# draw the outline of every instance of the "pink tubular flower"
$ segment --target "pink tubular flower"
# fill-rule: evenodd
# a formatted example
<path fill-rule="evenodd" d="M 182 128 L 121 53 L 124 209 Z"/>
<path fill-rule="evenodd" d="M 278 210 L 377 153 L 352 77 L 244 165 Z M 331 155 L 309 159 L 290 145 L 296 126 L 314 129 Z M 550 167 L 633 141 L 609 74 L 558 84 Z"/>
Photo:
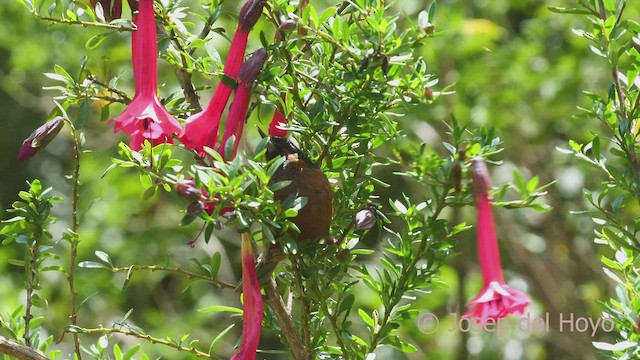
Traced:
<path fill-rule="evenodd" d="M 232 135 L 235 136 L 231 158 L 235 157 L 236 153 L 244 127 L 245 119 L 250 97 L 250 87 L 259 74 L 266 59 L 267 55 L 265 49 L 260 49 L 255 52 L 252 55 L 243 66 L 239 73 L 239 83 L 234 99 L 230 108 L 228 117 L 219 152 L 224 155 L 224 148 Z"/>
<path fill-rule="evenodd" d="M 466 305 L 472 307 L 461 317 L 476 317 L 478 322 L 483 323 L 490 319 L 496 320 L 512 314 L 522 314 L 531 301 L 525 294 L 510 287 L 504 282 L 492 211 L 488 195 L 489 182 L 488 171 L 483 160 L 479 158 L 474 158 L 473 165 L 474 194 L 476 198 L 477 220 L 477 241 L 479 261 L 483 277 L 484 285 L 480 293 Z"/>
<path fill-rule="evenodd" d="M 130 145 L 133 150 L 140 150 L 145 139 L 150 141 L 152 145 L 156 145 L 167 142 L 172 143 L 171 135 L 181 130 L 179 122 L 170 115 L 160 102 L 157 96 L 157 50 L 156 27 L 153 5 L 153 0 L 139 0 L 138 14 L 135 20 L 137 29 L 132 35 L 132 58 L 135 86 L 135 96 L 123 113 L 108 122 L 115 123 L 114 132 L 121 131 L 131 135 Z"/>
<path fill-rule="evenodd" d="M 214 148 L 217 144 L 220 120 L 233 89 L 222 81 L 218 83 L 210 102 L 205 110 L 193 115 L 187 119 L 184 129 L 179 136 L 179 140 L 189 149 L 197 150 L 202 155 L 204 155 L 204 147 Z M 223 72 L 226 77 L 237 80 L 239 72 L 243 62 L 247 44 L 249 33 L 261 15 L 264 4 L 264 0 L 248 0 L 240 10 L 238 27 L 232 41 L 227 59 L 225 63 Z"/>
<path fill-rule="evenodd" d="M 243 233 L 241 246 L 242 258 L 243 290 L 244 305 L 243 316 L 243 333 L 239 352 L 230 359 L 233 360 L 255 360 L 261 332 L 263 313 L 263 303 L 261 293 L 261 288 L 255 268 L 255 264 L 252 246 L 247 233 Z"/>

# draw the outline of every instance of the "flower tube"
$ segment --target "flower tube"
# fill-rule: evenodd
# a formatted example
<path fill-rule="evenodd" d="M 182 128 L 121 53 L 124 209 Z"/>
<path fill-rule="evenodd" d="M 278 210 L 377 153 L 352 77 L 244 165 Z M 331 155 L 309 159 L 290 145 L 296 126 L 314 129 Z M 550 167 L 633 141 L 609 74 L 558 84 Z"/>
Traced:
<path fill-rule="evenodd" d="M 474 195 L 476 199 L 477 219 L 477 244 L 479 261 L 483 278 L 483 288 L 478 295 L 467 304 L 470 308 L 462 317 L 475 317 L 479 323 L 484 323 L 489 319 L 497 320 L 512 314 L 522 314 L 530 303 L 530 299 L 525 294 L 506 285 L 503 276 L 497 239 L 492 211 L 488 196 L 489 182 L 488 170 L 482 158 L 475 158 L 472 163 Z"/>
<path fill-rule="evenodd" d="M 243 132 L 247 110 L 250 98 L 250 87 L 259 74 L 266 59 L 267 55 L 265 49 L 260 49 L 255 52 L 252 55 L 243 66 L 239 73 L 239 84 L 233 101 L 229 111 L 229 114 L 221 143 L 220 153 L 224 154 L 224 148 L 232 135 L 235 135 L 235 140 L 230 158 L 234 158 Z"/>
<path fill-rule="evenodd" d="M 207 107 L 202 111 L 189 117 L 186 121 L 184 130 L 179 134 L 179 140 L 189 149 L 196 150 L 204 156 L 204 147 L 214 148 L 217 144 L 220 120 L 233 89 L 222 81 L 219 82 Z M 261 15 L 265 0 L 248 0 L 240 11 L 238 27 L 232 41 L 227 59 L 225 63 L 223 72 L 226 77 L 236 80 L 243 62 L 250 31 Z"/>
<path fill-rule="evenodd" d="M 256 273 L 254 257 L 251 243 L 247 233 L 242 233 L 241 251 L 242 255 L 243 293 L 244 304 L 243 317 L 243 333 L 239 352 L 230 359 L 233 360 L 255 360 L 261 332 L 263 313 L 263 303 L 261 293 L 261 287 Z"/>

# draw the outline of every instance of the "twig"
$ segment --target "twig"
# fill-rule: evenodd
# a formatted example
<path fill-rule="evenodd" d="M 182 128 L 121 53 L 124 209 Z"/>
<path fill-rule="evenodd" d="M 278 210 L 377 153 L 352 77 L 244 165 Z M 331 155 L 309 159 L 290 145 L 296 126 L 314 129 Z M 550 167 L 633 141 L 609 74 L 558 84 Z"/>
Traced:
<path fill-rule="evenodd" d="M 133 31 L 133 28 L 122 25 L 116 25 L 105 23 L 91 22 L 81 21 L 79 20 L 61 19 L 43 16 L 32 10 L 32 14 L 37 18 L 41 20 L 57 23 L 65 24 L 70 25 L 81 25 L 84 27 L 93 27 L 104 28 L 119 31 Z"/>
<path fill-rule="evenodd" d="M 161 266 L 151 265 L 134 265 L 127 267 L 113 268 L 109 269 L 114 273 L 121 272 L 131 273 L 130 272 L 142 270 L 157 271 L 162 271 L 175 273 L 187 276 L 188 277 L 194 279 L 202 280 L 216 285 L 222 288 L 228 288 L 235 289 L 236 286 L 219 280 L 208 276 L 195 273 L 176 267 Z"/>
<path fill-rule="evenodd" d="M 13 340 L 0 336 L 0 353 L 6 354 L 19 360 L 51 360 L 41 352 L 19 343 Z"/>
<path fill-rule="evenodd" d="M 114 99 L 114 101 L 121 102 L 127 104 L 131 102 L 131 98 L 124 92 L 118 89 L 114 88 L 103 82 L 99 80 L 93 75 L 90 75 L 86 77 L 89 80 L 94 84 L 96 84 L 111 92 L 115 94 L 122 99 L 120 100 Z"/>
<path fill-rule="evenodd" d="M 177 49 L 180 54 L 182 65 L 179 67 L 174 67 L 176 77 L 183 91 L 185 98 L 190 105 L 191 109 L 199 113 L 202 109 L 199 99 L 192 82 L 192 74 L 185 70 L 187 67 L 185 54 L 189 54 L 184 48 L 173 30 L 167 31 L 165 27 L 167 20 L 161 13 L 157 13 L 160 17 L 163 25 L 158 27 L 161 32 L 166 36 Z"/>
<path fill-rule="evenodd" d="M 309 326 L 306 325 L 309 324 L 310 303 L 309 298 L 305 293 L 305 289 L 301 277 L 301 273 L 298 261 L 295 255 L 289 253 L 289 258 L 294 269 L 294 279 L 296 286 L 299 290 L 299 294 L 294 294 L 300 298 L 301 306 L 302 306 L 301 313 L 302 334 L 303 346 L 310 348 L 310 338 L 311 338 Z"/>
<path fill-rule="evenodd" d="M 70 321 L 73 326 L 77 326 L 77 310 L 76 301 L 78 293 L 75 288 L 74 279 L 78 250 L 79 237 L 78 236 L 79 224 L 77 208 L 79 199 L 79 194 L 80 158 L 79 141 L 76 130 L 71 121 L 65 120 L 68 124 L 71 130 L 74 152 L 74 160 L 75 164 L 73 176 L 72 211 L 72 238 L 70 242 L 70 258 L 69 271 L 67 277 L 69 285 L 70 295 Z M 74 332 L 73 336 L 74 344 L 74 349 L 77 359 L 81 360 L 82 356 L 78 334 Z"/>
<path fill-rule="evenodd" d="M 34 290 L 34 284 L 37 280 L 37 259 L 36 255 L 39 244 L 39 238 L 37 237 L 34 241 L 32 246 L 26 250 L 29 251 L 29 267 L 28 269 L 29 273 L 27 277 L 26 296 L 25 313 L 24 317 L 25 323 L 25 328 L 23 338 L 25 341 L 26 346 L 31 347 L 30 330 L 30 320 L 34 317 L 31 313 L 32 301 L 32 297 Z"/>
<path fill-rule="evenodd" d="M 188 352 L 193 354 L 198 357 L 213 359 L 222 359 L 222 358 L 214 355 L 208 354 L 193 347 L 185 347 L 177 343 L 154 337 L 150 335 L 137 332 L 130 330 L 111 328 L 105 328 L 102 327 L 98 328 L 78 328 L 77 331 L 88 334 L 120 334 L 134 337 L 145 340 L 153 344 L 161 344 L 175 349 L 179 351 Z"/>
<path fill-rule="evenodd" d="M 374 352 L 383 336 L 386 332 L 383 331 L 388 324 L 393 310 L 398 304 L 407 292 L 399 289 L 406 289 L 411 290 L 407 286 L 409 279 L 410 272 L 408 270 L 415 268 L 417 264 L 422 258 L 429 242 L 426 233 L 421 240 L 417 250 L 414 253 L 414 257 L 408 266 L 402 268 L 402 273 L 396 285 L 388 303 L 384 305 L 384 316 L 381 324 L 374 333 L 372 341 L 366 353 L 370 353 Z M 447 186 L 443 190 L 441 195 L 437 202 L 438 206 L 430 217 L 428 221 L 433 221 L 437 220 L 440 214 L 446 206 L 446 198 L 451 187 Z"/>
<path fill-rule="evenodd" d="M 265 290 L 266 295 L 265 300 L 273 310 L 277 320 L 288 343 L 295 360 L 308 360 L 312 358 L 308 348 L 306 347 L 297 331 L 290 315 L 287 311 L 282 297 L 278 294 L 275 279 L 271 278 L 271 281 L 266 285 Z"/>

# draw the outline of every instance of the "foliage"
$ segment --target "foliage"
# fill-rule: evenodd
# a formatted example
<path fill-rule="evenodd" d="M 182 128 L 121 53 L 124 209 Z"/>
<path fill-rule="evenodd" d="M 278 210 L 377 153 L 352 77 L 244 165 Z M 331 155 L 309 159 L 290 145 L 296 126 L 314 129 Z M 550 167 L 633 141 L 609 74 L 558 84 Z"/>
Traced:
<path fill-rule="evenodd" d="M 118 141 L 103 122 L 118 114 L 132 98 L 127 38 L 132 27 L 129 13 L 110 22 L 87 1 L 20 0 L 21 11 L 0 10 L 6 19 L 0 29 L 16 36 L 0 40 L 0 50 L 12 48 L 7 82 L 24 77 L 35 90 L 11 91 L 7 98 L 42 117 L 66 116 L 79 131 L 77 141 L 82 150 L 82 172 L 70 180 L 81 183 L 79 199 L 72 199 L 73 186 L 58 176 L 74 166 L 68 142 L 57 139 L 30 164 L 30 178 L 36 175 L 70 200 L 51 209 L 60 220 L 45 243 L 51 247 L 46 265 L 52 269 L 35 293 L 50 304 L 31 319 L 32 343 L 52 357 L 72 358 L 75 345 L 68 340 L 78 335 L 86 358 L 222 357 L 233 353 L 239 334 L 240 298 L 234 290 L 239 267 L 238 232 L 249 232 L 257 247 L 279 241 L 289 259 L 278 267 L 279 293 L 291 304 L 294 328 L 303 341 L 292 345 L 273 311 L 266 308 L 261 358 L 288 358 L 288 349 L 304 344 L 318 357 L 450 358 L 454 352 L 488 358 L 510 353 L 514 343 L 524 344 L 524 358 L 589 358 L 593 350 L 581 343 L 594 340 L 580 334 L 555 333 L 527 338 L 438 333 L 438 339 L 421 334 L 415 320 L 422 309 L 446 315 L 460 309 L 477 283 L 468 254 L 470 208 L 469 159 L 477 156 L 493 159 L 497 188 L 492 189 L 493 204 L 510 211 L 497 210 L 500 236 L 506 238 L 508 277 L 526 281 L 543 310 L 599 314 L 593 300 L 606 297 L 604 283 L 591 269 L 599 255 L 586 251 L 579 241 L 591 228 L 565 215 L 568 206 L 583 206 L 577 199 L 549 185 L 572 165 L 554 156 L 554 144 L 574 137 L 571 153 L 588 160 L 595 170 L 582 169 L 588 187 L 595 189 L 601 170 L 610 180 L 588 197 L 605 225 L 597 234 L 615 251 L 603 251 L 614 281 L 621 282 L 617 299 L 606 306 L 619 325 L 615 345 L 595 344 L 601 348 L 626 346 L 635 341 L 634 281 L 635 237 L 635 176 L 628 160 L 635 152 L 634 124 L 637 89 L 633 84 L 633 21 L 616 19 L 615 6 L 588 3 L 585 9 L 557 11 L 589 13 L 596 30 L 576 41 L 569 38 L 576 17 L 560 16 L 534 1 L 454 4 L 443 1 L 424 10 L 412 2 L 352 1 L 339 3 L 272 1 L 252 36 L 251 48 L 266 47 L 270 57 L 254 88 L 255 104 L 248 124 L 265 127 L 275 108 L 287 115 L 294 139 L 331 179 L 335 195 L 333 233 L 340 246 L 294 242 L 289 234 L 296 228 L 289 220 L 305 205 L 302 198 L 275 203 L 269 179 L 282 160 L 266 161 L 264 147 L 249 126 L 243 154 L 229 163 L 213 150 L 204 161 L 179 145 L 146 146 L 138 153 Z M 200 109 L 215 81 L 227 81 L 221 67 L 236 6 L 229 1 L 156 1 L 156 18 L 159 24 L 161 94 L 164 105 L 181 120 Z M 2 333 L 19 341 L 25 330 L 23 301 L 13 291 L 25 276 L 15 270 L 7 271 L 7 290 L 2 290 Z M 572 112 L 586 77 L 594 88 L 609 75 L 613 63 L 624 73 L 606 97 L 589 96 L 597 106 L 581 119 L 581 128 L 562 118 Z M 188 204 L 173 191 L 176 182 L 191 178 L 217 202 L 213 214 L 188 212 Z M 377 226 L 368 231 L 354 229 L 353 218 L 361 208 L 375 209 Z M 594 39 L 594 47 L 612 63 L 605 66 L 583 56 L 584 39 Z M 64 284 L 72 268 L 79 301 L 72 306 Z M 20 257 L 23 244 L 14 242 L 2 247 L 1 259 Z M 28 134 L 35 126 L 35 116 L 22 113 L 17 128 Z M 600 119 L 609 133 L 595 136 L 590 131 L 593 118 Z M 560 307 L 556 298 L 568 297 L 559 288 L 571 289 L 570 304 Z M 625 97 L 627 124 L 616 99 L 619 90 Z M 205 241 L 186 246 L 202 226 Z M 81 227 L 75 232 L 70 207 L 76 208 Z M 48 40 L 51 56 L 44 56 L 38 39 Z M 8 226 L 1 231 L 18 236 L 22 230 Z M 555 287 L 547 272 L 566 281 Z M 568 260 L 556 249 L 568 249 L 574 255 Z M 54 96 L 61 106 L 40 100 Z M 616 351 L 612 354 L 635 351 L 635 346 Z M 52 346 L 53 334 L 64 341 Z M 530 212 L 550 209 L 548 216 Z M 70 245 L 77 245 L 77 264 Z M 234 213 L 217 216 L 230 206 Z M 77 325 L 67 318 L 77 312 Z M 2 92 L 13 88 L 2 82 Z"/>
<path fill-rule="evenodd" d="M 640 193 L 637 180 L 640 168 L 637 156 L 638 119 L 640 119 L 640 88 L 638 74 L 640 70 L 640 23 L 626 17 L 625 9 L 628 4 L 624 1 L 617 5 L 609 1 L 582 1 L 579 8 L 552 9 L 559 12 L 584 15 L 590 24 L 589 28 L 574 30 L 575 34 L 588 40 L 591 51 L 596 55 L 605 59 L 611 71 L 610 85 L 606 95 L 590 92 L 585 93 L 591 102 L 590 107 L 581 108 L 580 118 L 594 118 L 599 120 L 604 131 L 593 132 L 593 140 L 585 144 L 570 141 L 571 150 L 562 150 L 593 166 L 602 173 L 604 180 L 596 191 L 585 189 L 584 196 L 594 209 L 588 213 L 598 228 L 595 242 L 611 249 L 611 253 L 602 256 L 601 261 L 605 266 L 604 271 L 616 284 L 616 296 L 604 304 L 605 314 L 616 322 L 615 343 L 593 342 L 596 348 L 608 353 L 613 358 L 625 359 L 637 357 L 640 350 L 638 343 L 638 311 L 640 307 L 640 295 L 637 290 L 638 270 L 634 264 L 640 250 L 637 235 L 640 230 L 640 218 L 633 215 L 640 200 Z"/>

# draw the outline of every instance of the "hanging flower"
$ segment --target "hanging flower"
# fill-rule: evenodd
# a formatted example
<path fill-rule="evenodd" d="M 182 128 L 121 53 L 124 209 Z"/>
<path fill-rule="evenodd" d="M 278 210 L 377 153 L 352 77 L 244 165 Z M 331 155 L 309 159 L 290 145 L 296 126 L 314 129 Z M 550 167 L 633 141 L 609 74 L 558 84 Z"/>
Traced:
<path fill-rule="evenodd" d="M 186 122 L 184 130 L 179 134 L 179 139 L 187 148 L 195 150 L 204 156 L 204 147 L 214 148 L 217 144 L 220 120 L 232 91 L 231 87 L 223 81 L 219 82 L 207 107 L 202 111 L 189 117 Z M 245 54 L 249 33 L 261 15 L 265 0 L 248 0 L 240 11 L 238 26 L 232 42 L 223 72 L 227 78 L 237 80 L 239 72 L 242 66 Z"/>
<path fill-rule="evenodd" d="M 473 177 L 474 195 L 476 199 L 477 219 L 477 237 L 478 255 L 484 283 L 483 290 L 466 305 L 472 308 L 461 316 L 464 317 L 476 317 L 478 322 L 483 323 L 488 319 L 496 320 L 512 314 L 522 314 L 530 303 L 529 299 L 525 294 L 506 285 L 503 277 L 497 240 L 491 206 L 488 195 L 489 183 L 488 171 L 484 162 L 480 157 L 472 160 L 473 168 Z"/>
<path fill-rule="evenodd" d="M 247 110 L 249 104 L 250 94 L 250 87 L 259 74 L 266 59 L 267 55 L 265 49 L 260 49 L 255 52 L 252 55 L 243 66 L 239 73 L 239 82 L 234 99 L 230 108 L 228 117 L 219 152 L 224 155 L 224 148 L 232 135 L 235 136 L 235 140 L 230 158 L 234 158 L 243 132 Z"/>
<path fill-rule="evenodd" d="M 156 27 L 153 5 L 153 0 L 139 0 L 138 14 L 134 21 L 138 29 L 132 34 L 132 58 L 135 86 L 135 96 L 122 114 L 110 120 L 109 123 L 115 123 L 114 132 L 123 131 L 131 136 L 130 147 L 134 150 L 140 150 L 145 139 L 150 141 L 153 146 L 167 142 L 172 143 L 172 134 L 179 132 L 181 128 L 179 122 L 170 115 L 160 102 L 157 96 L 157 50 Z"/>
<path fill-rule="evenodd" d="M 268 130 L 270 136 L 281 137 L 286 137 L 289 131 L 283 128 L 283 127 L 287 125 L 287 119 L 276 109 L 272 119 L 269 125 Z"/>
<path fill-rule="evenodd" d="M 243 297 L 244 301 L 243 308 L 243 333 L 239 352 L 230 359 L 233 360 L 255 360 L 261 332 L 263 315 L 263 303 L 261 293 L 261 288 L 255 268 L 255 262 L 251 243 L 247 233 L 242 233 L 241 254 L 242 252 Z"/>
<path fill-rule="evenodd" d="M 37 128 L 28 138 L 24 140 L 19 151 L 18 160 L 26 160 L 34 156 L 42 149 L 48 145 L 58 134 L 64 125 L 64 119 L 59 116 Z"/>

